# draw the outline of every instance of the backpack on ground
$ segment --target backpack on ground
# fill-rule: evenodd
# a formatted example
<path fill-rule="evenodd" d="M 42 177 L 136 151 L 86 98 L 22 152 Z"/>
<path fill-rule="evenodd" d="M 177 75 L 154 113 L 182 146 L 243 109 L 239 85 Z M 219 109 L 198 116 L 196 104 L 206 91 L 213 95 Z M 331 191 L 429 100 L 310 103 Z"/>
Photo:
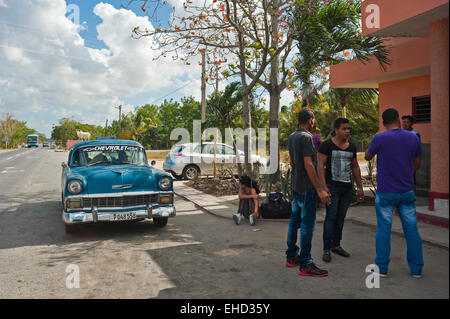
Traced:
<path fill-rule="evenodd" d="M 291 203 L 286 199 L 283 193 L 276 192 L 278 193 L 270 193 L 268 202 L 261 204 L 260 209 L 262 218 L 269 219 L 289 219 L 292 211 L 291 207 Z"/>

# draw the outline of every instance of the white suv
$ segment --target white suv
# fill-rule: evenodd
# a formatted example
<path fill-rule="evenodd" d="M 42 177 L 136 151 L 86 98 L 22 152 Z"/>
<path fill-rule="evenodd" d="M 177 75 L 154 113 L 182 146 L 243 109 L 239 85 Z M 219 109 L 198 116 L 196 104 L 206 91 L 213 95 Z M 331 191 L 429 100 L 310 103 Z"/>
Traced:
<path fill-rule="evenodd" d="M 190 180 L 202 175 L 213 175 L 214 142 L 205 142 L 203 143 L 191 143 L 175 145 L 165 159 L 163 165 L 163 169 L 167 172 L 171 173 L 175 178 L 180 179 L 182 178 Z M 237 149 L 238 155 L 236 157 L 233 147 L 226 144 L 216 143 L 216 163 L 218 167 L 228 168 L 232 170 L 234 174 L 237 174 L 237 166 L 238 160 L 244 164 L 244 152 Z M 267 161 L 264 157 L 257 155 L 251 155 L 250 161 L 254 163 L 260 162 L 264 168 L 267 164 Z"/>

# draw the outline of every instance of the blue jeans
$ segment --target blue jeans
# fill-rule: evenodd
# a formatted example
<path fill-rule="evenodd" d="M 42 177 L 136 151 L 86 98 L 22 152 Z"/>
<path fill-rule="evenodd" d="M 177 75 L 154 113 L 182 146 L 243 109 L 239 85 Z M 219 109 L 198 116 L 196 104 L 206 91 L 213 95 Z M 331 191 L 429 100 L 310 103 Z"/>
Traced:
<path fill-rule="evenodd" d="M 323 241 L 324 250 L 328 250 L 334 247 L 339 246 L 342 238 L 342 234 L 344 223 L 345 217 L 349 206 L 352 200 L 353 194 L 352 188 L 340 187 L 335 186 L 331 185 L 327 185 L 328 188 L 331 194 L 331 204 L 326 207 L 326 217 L 324 222 Z"/>
<path fill-rule="evenodd" d="M 299 253 L 299 259 L 300 267 L 304 267 L 313 262 L 311 255 L 311 245 L 316 219 L 317 194 L 315 189 L 311 189 L 299 194 L 296 192 L 293 193 L 292 208 L 292 212 L 289 223 L 287 238 L 287 244 L 288 248 L 286 252 L 287 259 L 292 259 Z M 300 244 L 301 250 L 297 245 L 297 236 L 299 227 L 301 228 L 300 235 Z"/>
<path fill-rule="evenodd" d="M 377 193 L 375 203 L 377 219 L 376 248 L 376 256 L 375 263 L 379 268 L 381 273 L 387 273 L 390 259 L 390 240 L 392 221 L 392 215 L 396 207 L 400 217 L 407 246 L 407 262 L 413 275 L 420 275 L 424 264 L 423 262 L 422 243 L 419 233 L 418 233 L 414 191 L 410 191 L 403 193 Z"/>

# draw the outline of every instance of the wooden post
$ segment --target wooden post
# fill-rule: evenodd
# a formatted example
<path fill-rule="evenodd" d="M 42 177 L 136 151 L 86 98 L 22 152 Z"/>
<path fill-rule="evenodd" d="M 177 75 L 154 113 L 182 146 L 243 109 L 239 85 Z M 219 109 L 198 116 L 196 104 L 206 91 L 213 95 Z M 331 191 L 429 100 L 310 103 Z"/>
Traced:
<path fill-rule="evenodd" d="M 201 105 L 202 109 L 201 114 L 201 124 L 205 123 L 206 119 L 206 54 L 204 49 L 201 50 L 202 58 L 202 65 L 201 86 Z"/>

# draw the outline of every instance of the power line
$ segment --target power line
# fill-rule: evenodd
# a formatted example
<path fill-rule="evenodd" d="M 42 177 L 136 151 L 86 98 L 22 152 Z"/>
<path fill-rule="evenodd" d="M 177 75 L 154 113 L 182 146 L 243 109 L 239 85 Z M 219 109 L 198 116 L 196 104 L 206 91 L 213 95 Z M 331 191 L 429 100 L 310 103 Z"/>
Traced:
<path fill-rule="evenodd" d="M 164 96 L 160 98 L 159 98 L 152 103 L 154 103 L 158 102 L 160 100 L 165 98 L 178 91 L 192 83 L 194 81 L 190 81 L 190 82 L 181 87 L 180 87 Z"/>

